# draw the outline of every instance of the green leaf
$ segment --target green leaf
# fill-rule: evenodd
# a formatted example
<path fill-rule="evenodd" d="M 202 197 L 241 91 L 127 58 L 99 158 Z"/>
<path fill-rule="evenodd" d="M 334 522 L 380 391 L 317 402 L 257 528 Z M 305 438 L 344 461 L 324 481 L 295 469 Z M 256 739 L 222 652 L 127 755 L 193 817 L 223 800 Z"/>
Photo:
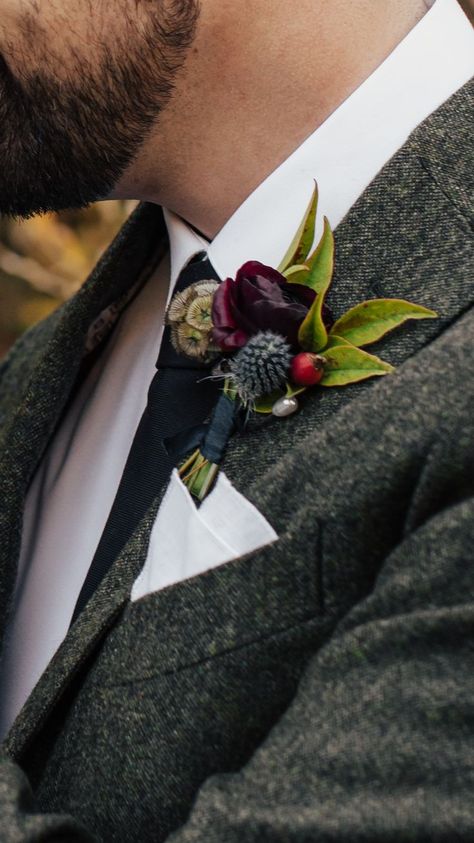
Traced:
<path fill-rule="evenodd" d="M 328 334 L 322 318 L 322 296 L 318 295 L 299 329 L 298 336 L 299 345 L 306 351 L 318 353 L 326 346 L 328 339 Z"/>
<path fill-rule="evenodd" d="M 334 237 L 328 219 L 324 216 L 324 228 L 322 236 L 315 250 L 305 263 L 309 269 L 308 277 L 305 283 L 317 293 L 326 293 L 331 283 L 334 267 Z"/>
<path fill-rule="evenodd" d="M 282 274 L 290 267 L 296 264 L 304 264 L 313 243 L 314 238 L 315 224 L 318 202 L 318 189 L 315 181 L 315 187 L 309 204 L 302 221 L 292 242 L 288 250 L 280 264 L 278 269 Z"/>
<path fill-rule="evenodd" d="M 382 376 L 394 371 L 394 367 L 377 357 L 350 345 L 341 345 L 323 350 L 326 361 L 324 375 L 319 386 L 331 387 L 344 385 L 361 381 L 374 376 Z"/>
<path fill-rule="evenodd" d="M 298 386 L 287 382 L 286 397 L 294 397 L 300 394 L 308 388 L 304 386 Z"/>
<path fill-rule="evenodd" d="M 304 350 L 317 353 L 326 346 L 328 339 L 328 333 L 323 321 L 322 312 L 325 297 L 331 283 L 334 265 L 334 238 L 327 218 L 324 218 L 324 231 L 320 242 L 312 258 L 309 275 L 305 283 L 318 293 L 299 330 L 298 339 L 300 345 Z"/>
<path fill-rule="evenodd" d="M 362 302 L 349 310 L 338 319 L 332 328 L 331 333 L 345 338 L 357 347 L 368 345 L 375 342 L 391 331 L 410 319 L 428 319 L 437 318 L 437 313 L 425 307 L 400 299 L 376 299 Z"/>
<path fill-rule="evenodd" d="M 305 284 L 309 271 L 309 267 L 303 264 L 293 266 L 286 270 L 283 274 L 286 279 L 289 283 Z"/>
<path fill-rule="evenodd" d="M 255 402 L 254 407 L 255 411 L 262 414 L 270 414 L 272 410 L 274 404 L 279 398 L 284 397 L 285 393 L 283 390 L 278 390 L 268 395 L 261 397 Z"/>
<path fill-rule="evenodd" d="M 345 338 L 341 337 L 331 333 L 328 337 L 328 342 L 324 349 L 320 352 L 324 357 L 326 349 L 335 348 L 335 347 L 344 346 L 355 347 Z"/>

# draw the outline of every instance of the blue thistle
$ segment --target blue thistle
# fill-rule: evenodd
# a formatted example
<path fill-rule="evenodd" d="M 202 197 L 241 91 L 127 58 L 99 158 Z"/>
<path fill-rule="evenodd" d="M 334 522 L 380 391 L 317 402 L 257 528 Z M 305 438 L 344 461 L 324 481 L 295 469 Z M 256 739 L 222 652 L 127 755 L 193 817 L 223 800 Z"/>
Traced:
<path fill-rule="evenodd" d="M 228 377 L 244 404 L 250 404 L 262 396 L 269 394 L 285 384 L 288 377 L 292 355 L 291 348 L 287 341 L 280 335 L 271 331 L 264 331 L 256 334 L 247 343 L 228 363 Z"/>

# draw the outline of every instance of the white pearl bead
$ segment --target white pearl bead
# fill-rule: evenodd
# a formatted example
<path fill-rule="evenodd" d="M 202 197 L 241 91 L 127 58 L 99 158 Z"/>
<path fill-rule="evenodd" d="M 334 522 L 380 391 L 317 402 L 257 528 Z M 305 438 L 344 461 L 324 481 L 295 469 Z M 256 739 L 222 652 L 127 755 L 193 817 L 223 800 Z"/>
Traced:
<path fill-rule="evenodd" d="M 273 415 L 280 418 L 286 417 L 292 414 L 297 411 L 299 405 L 297 399 L 294 397 L 283 397 L 278 399 L 273 406 L 272 411 Z"/>

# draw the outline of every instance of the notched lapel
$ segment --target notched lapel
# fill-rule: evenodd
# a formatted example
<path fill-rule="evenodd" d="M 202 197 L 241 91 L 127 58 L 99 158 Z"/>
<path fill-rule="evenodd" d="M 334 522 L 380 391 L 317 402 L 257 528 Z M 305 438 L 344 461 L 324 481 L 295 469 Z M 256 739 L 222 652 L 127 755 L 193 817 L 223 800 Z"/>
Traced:
<path fill-rule="evenodd" d="M 0 475 L 2 479 L 2 498 L 0 508 L 0 582 L 1 636 L 6 622 L 12 590 L 14 586 L 21 534 L 22 515 L 27 488 L 65 408 L 80 369 L 87 333 L 91 324 L 100 312 L 124 292 L 139 275 L 164 232 L 161 210 L 152 206 L 141 206 L 134 214 L 81 290 L 53 316 L 51 330 L 38 351 L 31 342 L 36 357 L 32 363 L 27 337 L 14 351 L 2 387 L 4 417 L 0 435 Z"/>
<path fill-rule="evenodd" d="M 141 273 L 145 276 L 155 262 L 164 242 L 165 230 L 161 208 L 143 204 L 133 214 L 81 290 L 54 315 L 53 327 L 32 364 L 28 356 L 28 343 L 24 342 L 13 353 L 8 373 L 13 395 L 9 402 L 3 394 L 7 408 L 0 437 L 0 475 L 2 479 L 2 500 L 0 508 L 0 599 L 1 620 L 0 635 L 3 635 L 10 611 L 20 549 L 23 512 L 28 486 L 66 406 L 78 375 L 85 350 L 89 328 L 100 313 L 125 292 Z M 24 371 L 28 373 L 24 382 Z"/>

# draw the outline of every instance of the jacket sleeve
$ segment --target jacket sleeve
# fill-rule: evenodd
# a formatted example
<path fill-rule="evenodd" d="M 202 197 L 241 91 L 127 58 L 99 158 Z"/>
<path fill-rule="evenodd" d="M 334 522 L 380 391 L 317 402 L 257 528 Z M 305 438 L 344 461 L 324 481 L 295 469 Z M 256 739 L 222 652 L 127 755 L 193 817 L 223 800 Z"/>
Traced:
<path fill-rule="evenodd" d="M 384 563 L 372 593 L 347 614 L 329 641 L 310 662 L 292 704 L 245 767 L 238 774 L 215 775 L 203 785 L 187 824 L 168 838 L 169 843 L 396 843 L 445 843 L 474 841 L 474 640 L 473 565 L 474 501 L 467 500 L 439 513 L 406 538 Z"/>
<path fill-rule="evenodd" d="M 1 754 L 0 759 L 0 840 L 4 843 L 99 843 L 93 835 L 87 833 L 80 824 L 70 817 L 52 814 L 44 815 L 36 811 L 32 792 L 26 777 L 19 767 L 5 756 Z"/>

